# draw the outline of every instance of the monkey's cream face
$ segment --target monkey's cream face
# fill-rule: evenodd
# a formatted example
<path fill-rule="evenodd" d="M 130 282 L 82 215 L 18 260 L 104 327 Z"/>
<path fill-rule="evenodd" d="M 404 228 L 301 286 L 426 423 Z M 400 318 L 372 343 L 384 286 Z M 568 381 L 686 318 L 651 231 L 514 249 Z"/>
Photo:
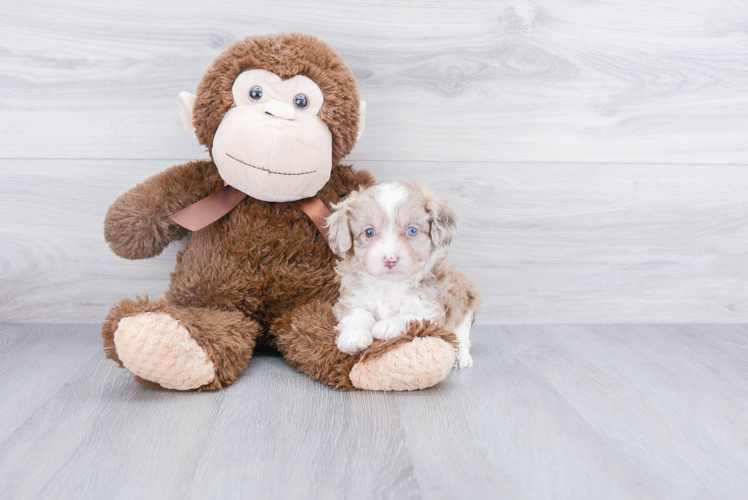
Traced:
<path fill-rule="evenodd" d="M 235 106 L 227 112 L 216 132 L 213 143 L 212 156 L 221 176 L 228 184 L 253 197 L 264 201 L 283 202 L 314 196 L 329 180 L 332 167 L 332 136 L 326 124 L 317 116 L 324 100 L 321 90 L 311 79 L 300 75 L 284 81 L 273 73 L 260 69 L 243 72 L 234 82 L 232 90 Z"/>
<path fill-rule="evenodd" d="M 302 75 L 285 80 L 267 70 L 255 69 L 242 72 L 233 83 L 232 90 L 234 105 L 224 116 L 213 137 L 212 156 L 222 178 L 231 186 L 257 199 L 273 202 L 287 202 L 314 196 L 327 182 L 331 176 L 333 147 L 331 131 L 318 115 L 324 101 L 324 95 L 314 81 Z M 193 116 L 193 107 L 197 96 L 182 91 L 179 96 L 180 115 L 185 130 L 197 139 Z M 358 137 L 363 133 L 365 104 L 361 101 Z"/>

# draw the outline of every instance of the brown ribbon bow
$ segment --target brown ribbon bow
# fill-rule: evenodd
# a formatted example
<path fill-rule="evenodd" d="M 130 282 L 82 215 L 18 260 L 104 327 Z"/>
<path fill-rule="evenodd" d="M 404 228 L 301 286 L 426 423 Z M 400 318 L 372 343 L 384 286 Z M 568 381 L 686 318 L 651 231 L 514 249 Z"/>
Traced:
<path fill-rule="evenodd" d="M 244 193 L 226 184 L 224 188 L 170 216 L 171 220 L 191 231 L 196 231 L 203 228 L 221 218 L 229 212 L 248 196 Z M 328 230 L 325 225 L 330 212 L 319 197 L 315 196 L 293 202 L 300 207 L 314 223 L 324 238 L 328 240 Z"/>

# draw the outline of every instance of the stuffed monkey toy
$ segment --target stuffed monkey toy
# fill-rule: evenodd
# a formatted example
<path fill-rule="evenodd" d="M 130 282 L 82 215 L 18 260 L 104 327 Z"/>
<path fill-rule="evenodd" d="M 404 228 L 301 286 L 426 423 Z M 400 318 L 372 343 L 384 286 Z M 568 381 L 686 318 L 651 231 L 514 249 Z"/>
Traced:
<path fill-rule="evenodd" d="M 179 95 L 180 114 L 186 130 L 208 150 L 211 158 L 175 166 L 153 176 L 118 197 L 105 217 L 105 239 L 116 254 L 126 259 L 144 259 L 158 255 L 173 241 L 190 237 L 179 257 L 164 299 L 123 299 L 107 316 L 102 331 L 106 356 L 133 373 L 136 381 L 151 388 L 181 391 L 219 389 L 230 385 L 245 369 L 258 342 L 275 347 L 289 364 L 310 377 L 339 390 L 413 390 L 431 386 L 446 378 L 455 361 L 456 337 L 431 322 L 411 323 L 403 334 L 389 341 L 377 341 L 355 357 L 340 352 L 336 345 L 336 320 L 331 309 L 340 292 L 334 271 L 335 257 L 325 241 L 325 219 L 331 205 L 376 182 L 369 172 L 338 164 L 353 148 L 364 127 L 365 104 L 360 101 L 354 76 L 343 60 L 327 44 L 309 35 L 291 33 L 249 37 L 236 43 L 215 60 L 198 86 L 197 96 L 184 92 Z"/>

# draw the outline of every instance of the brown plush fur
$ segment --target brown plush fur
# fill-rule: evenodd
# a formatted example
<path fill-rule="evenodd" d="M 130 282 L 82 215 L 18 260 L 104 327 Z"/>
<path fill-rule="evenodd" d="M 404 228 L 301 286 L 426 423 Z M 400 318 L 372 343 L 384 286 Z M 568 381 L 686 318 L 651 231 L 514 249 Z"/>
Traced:
<path fill-rule="evenodd" d="M 457 339 L 454 333 L 447 331 L 430 321 L 419 322 L 415 321 L 410 322 L 405 333 L 389 341 L 377 340 L 364 352 L 356 356 L 349 356 L 338 349 L 335 343 L 336 333 L 335 329 L 337 322 L 330 302 L 315 301 L 291 311 L 275 323 L 271 329 L 273 344 L 283 355 L 286 360 L 299 371 L 334 388 L 347 391 L 357 390 L 352 384 L 349 377 L 352 367 L 359 362 L 370 362 L 382 357 L 386 353 L 396 349 L 418 337 L 433 337 L 440 338 L 457 348 Z"/>
<path fill-rule="evenodd" d="M 159 255 L 171 242 L 184 238 L 190 231 L 169 220 L 169 216 L 209 195 L 222 187 L 223 183 L 214 164 L 207 161 L 195 161 L 183 165 L 172 167 L 145 180 L 119 197 L 107 212 L 104 223 L 104 236 L 114 253 L 128 259 L 144 259 Z"/>
<path fill-rule="evenodd" d="M 215 366 L 216 376 L 213 382 L 198 390 L 217 389 L 230 385 L 245 369 L 250 359 L 261 329 L 259 325 L 238 311 L 222 311 L 210 308 L 184 307 L 176 306 L 163 299 L 151 302 L 147 297 L 143 298 L 138 297 L 136 301 L 124 299 L 110 311 L 103 326 L 102 333 L 107 357 L 123 366 L 116 352 L 114 341 L 114 333 L 121 318 L 142 313 L 151 312 L 167 313 L 179 321 L 202 348 Z M 136 377 L 137 381 L 151 388 L 163 388 L 157 384 Z"/>
<path fill-rule="evenodd" d="M 314 301 L 289 312 L 278 320 L 271 329 L 272 343 L 290 364 L 313 379 L 321 381 L 337 389 L 346 390 L 355 390 L 349 378 L 350 371 L 358 359 L 341 352 L 335 344 L 335 327 L 337 323 L 333 314 L 331 304 L 327 302 Z"/>
<path fill-rule="evenodd" d="M 230 310 L 235 309 L 253 318 L 266 328 L 285 311 L 315 299 L 331 301 L 338 296 L 338 286 L 335 282 L 334 255 L 310 218 L 294 203 L 271 203 L 248 198 L 225 217 L 193 234 L 184 251 L 178 257 L 171 284 L 166 296 L 169 301 L 182 306 L 207 306 Z M 357 186 L 373 184 L 373 179 L 367 171 L 356 172 L 350 167 L 341 166 L 334 169 L 330 181 L 318 195 L 328 207 Z"/>
<path fill-rule="evenodd" d="M 165 298 L 157 301 L 125 299 L 111 311 L 102 328 L 106 355 L 121 365 L 113 339 L 121 318 L 148 312 L 164 312 L 178 320 L 205 351 L 216 369 L 216 380 L 198 389 L 218 389 L 232 383 L 246 367 L 257 341 L 275 345 L 289 362 L 316 380 L 341 389 L 353 389 L 348 375 L 357 358 L 348 356 L 337 350 L 331 306 L 339 292 L 334 269 L 335 257 L 311 219 L 295 203 L 269 203 L 248 197 L 224 217 L 193 234 L 180 254 Z M 317 38 L 298 34 L 252 37 L 236 43 L 216 60 L 201 82 L 194 108 L 194 122 L 200 142 L 210 149 L 216 129 L 233 102 L 230 86 L 241 72 L 254 68 L 268 69 L 285 79 L 301 73 L 315 81 L 326 98 L 319 115 L 332 131 L 334 165 L 329 182 L 317 193 L 328 208 L 352 192 L 375 184 L 371 173 L 336 164 L 355 145 L 359 115 L 359 102 L 354 77 L 338 55 Z M 105 239 L 116 254 L 129 259 L 142 259 L 160 254 L 170 243 L 191 233 L 170 220 L 169 216 L 219 190 L 224 185 L 213 161 L 197 161 L 173 167 L 148 179 L 119 197 L 108 211 L 105 221 Z M 451 334 L 428 326 L 419 327 L 395 342 L 375 346 L 378 353 L 418 335 L 438 336 L 453 344 Z M 145 386 L 160 387 L 153 383 L 137 378 Z"/>

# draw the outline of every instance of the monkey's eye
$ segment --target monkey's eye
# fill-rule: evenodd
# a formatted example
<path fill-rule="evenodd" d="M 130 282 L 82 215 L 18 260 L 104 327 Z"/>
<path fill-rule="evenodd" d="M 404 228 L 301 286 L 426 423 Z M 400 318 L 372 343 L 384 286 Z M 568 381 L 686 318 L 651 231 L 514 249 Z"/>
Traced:
<path fill-rule="evenodd" d="M 365 230 L 364 233 L 367 238 L 371 238 L 375 236 L 375 231 L 373 228 L 369 228 Z"/>
<path fill-rule="evenodd" d="M 263 91 L 262 87 L 258 86 L 255 86 L 250 89 L 249 94 L 250 99 L 254 100 L 252 101 L 257 101 L 261 99 L 263 95 Z"/>
<path fill-rule="evenodd" d="M 417 236 L 419 233 L 419 229 L 415 227 L 411 226 L 412 227 L 408 227 L 406 231 L 407 235 L 413 237 Z"/>
<path fill-rule="evenodd" d="M 294 105 L 299 109 L 306 109 L 309 105 L 309 101 L 308 97 L 304 94 L 297 94 L 294 98 Z"/>

